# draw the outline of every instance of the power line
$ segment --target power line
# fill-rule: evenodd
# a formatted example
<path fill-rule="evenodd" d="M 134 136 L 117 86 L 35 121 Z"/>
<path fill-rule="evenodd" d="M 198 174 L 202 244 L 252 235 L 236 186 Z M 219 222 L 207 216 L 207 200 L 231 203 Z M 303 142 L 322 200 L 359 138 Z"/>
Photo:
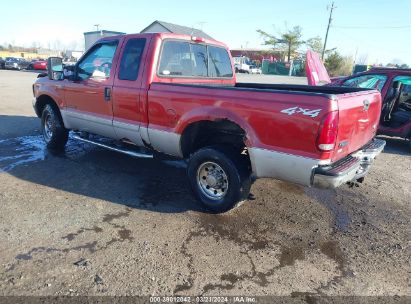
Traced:
<path fill-rule="evenodd" d="M 329 31 L 332 20 L 332 17 L 333 11 L 336 7 L 335 8 L 334 3 L 333 1 L 330 10 L 330 14 L 327 29 L 325 38 L 324 43 L 321 59 L 323 60 L 324 58 L 328 36 Z"/>
<path fill-rule="evenodd" d="M 386 29 L 400 29 L 411 28 L 411 25 L 403 26 L 343 26 L 333 25 L 330 27 L 334 28 L 349 29 L 369 29 L 373 30 Z"/>

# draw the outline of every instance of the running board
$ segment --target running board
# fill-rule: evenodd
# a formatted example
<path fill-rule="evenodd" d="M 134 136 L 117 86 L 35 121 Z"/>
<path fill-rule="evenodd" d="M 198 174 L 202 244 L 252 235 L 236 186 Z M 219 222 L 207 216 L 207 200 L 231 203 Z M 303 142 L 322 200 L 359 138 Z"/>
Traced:
<path fill-rule="evenodd" d="M 120 148 L 108 145 L 100 142 L 87 139 L 81 137 L 77 135 L 73 135 L 72 138 L 98 146 L 109 150 L 118 152 L 131 156 L 139 158 L 153 158 L 153 155 L 151 154 L 142 153 L 131 150 L 125 149 Z"/>

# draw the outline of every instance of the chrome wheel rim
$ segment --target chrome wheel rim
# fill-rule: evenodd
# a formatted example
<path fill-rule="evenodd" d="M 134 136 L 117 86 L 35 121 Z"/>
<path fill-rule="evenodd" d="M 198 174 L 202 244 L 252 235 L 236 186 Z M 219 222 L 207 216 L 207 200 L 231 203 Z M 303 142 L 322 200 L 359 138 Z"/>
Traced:
<path fill-rule="evenodd" d="M 209 198 L 213 200 L 219 200 L 223 198 L 226 194 L 229 186 L 228 179 L 226 172 L 216 163 L 208 161 L 200 165 L 197 172 L 197 181 L 199 188 L 204 195 Z"/>
<path fill-rule="evenodd" d="M 47 114 L 44 121 L 44 135 L 47 140 L 48 140 L 52 137 L 53 133 L 52 128 L 52 119 L 50 114 Z"/>

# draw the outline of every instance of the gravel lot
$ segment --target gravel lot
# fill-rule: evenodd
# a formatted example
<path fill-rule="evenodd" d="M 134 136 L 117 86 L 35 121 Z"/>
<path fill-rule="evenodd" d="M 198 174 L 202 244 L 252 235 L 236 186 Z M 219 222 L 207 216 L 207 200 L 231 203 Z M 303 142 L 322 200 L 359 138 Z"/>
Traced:
<path fill-rule="evenodd" d="M 257 180 L 252 189 L 255 199 L 244 202 L 241 206 L 223 215 L 210 215 L 201 210 L 188 189 L 183 162 L 174 161 L 140 160 L 70 140 L 64 155 L 53 155 L 45 150 L 39 131 L 40 120 L 34 115 L 31 104 L 32 96 L 31 85 L 37 74 L 0 70 L 0 295 L 290 295 L 309 301 L 311 295 L 411 296 L 411 249 L 410 245 L 411 191 L 411 153 L 404 141 L 389 139 L 385 153 L 379 158 L 362 186 L 351 188 L 344 186 L 336 190 L 318 190 L 267 179 Z M 241 75 L 238 81 L 267 82 L 305 82 L 304 78 Z"/>

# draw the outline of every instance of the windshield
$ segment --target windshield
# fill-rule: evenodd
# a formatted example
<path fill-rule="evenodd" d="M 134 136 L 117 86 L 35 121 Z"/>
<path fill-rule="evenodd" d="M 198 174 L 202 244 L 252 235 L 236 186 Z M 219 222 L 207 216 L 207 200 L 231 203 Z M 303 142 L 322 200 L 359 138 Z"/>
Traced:
<path fill-rule="evenodd" d="M 368 75 L 363 75 L 356 77 L 351 78 L 345 81 L 342 85 L 348 87 L 366 88 L 379 90 L 381 92 L 382 89 L 387 80 L 387 76 L 386 75 L 376 74 L 366 74 Z"/>

